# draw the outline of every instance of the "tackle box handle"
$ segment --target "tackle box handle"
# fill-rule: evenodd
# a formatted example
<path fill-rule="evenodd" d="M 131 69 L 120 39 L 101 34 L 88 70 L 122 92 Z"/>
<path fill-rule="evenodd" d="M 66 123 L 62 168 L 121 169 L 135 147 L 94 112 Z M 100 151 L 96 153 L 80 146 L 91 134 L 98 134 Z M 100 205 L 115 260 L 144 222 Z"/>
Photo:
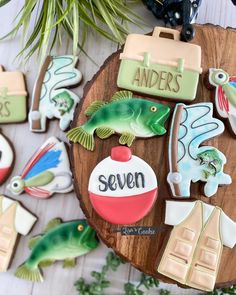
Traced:
<path fill-rule="evenodd" d="M 171 35 L 173 36 L 173 40 L 178 41 L 180 41 L 180 32 L 176 30 L 168 28 L 162 27 L 155 27 L 153 32 L 152 36 L 156 38 L 163 38 L 159 36 L 162 34 L 160 33 L 162 33 L 166 34 Z M 163 37 L 164 39 L 166 38 L 164 37 Z"/>

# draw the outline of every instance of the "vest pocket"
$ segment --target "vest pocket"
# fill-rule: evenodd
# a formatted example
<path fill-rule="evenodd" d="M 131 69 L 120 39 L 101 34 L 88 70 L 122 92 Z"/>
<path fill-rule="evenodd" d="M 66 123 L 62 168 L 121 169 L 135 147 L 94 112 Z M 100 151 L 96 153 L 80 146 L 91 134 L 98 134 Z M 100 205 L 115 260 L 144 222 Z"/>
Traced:
<path fill-rule="evenodd" d="M 206 241 L 206 245 L 209 249 L 210 248 L 214 250 L 217 250 L 219 246 L 219 241 L 210 237 L 207 237 Z"/>
<path fill-rule="evenodd" d="M 8 254 L 4 252 L 0 251 L 0 271 L 5 271 L 7 267 L 8 261 Z"/>
<path fill-rule="evenodd" d="M 0 236 L 0 252 L 1 250 L 3 251 L 7 251 L 9 249 L 10 245 L 10 237 L 6 237 L 2 236 L 1 238 Z"/>
<path fill-rule="evenodd" d="M 195 232 L 187 228 L 183 228 L 182 238 L 188 241 L 193 241 L 193 240 L 195 236 Z"/>
<path fill-rule="evenodd" d="M 163 263 L 163 267 L 161 267 L 160 272 L 164 272 L 164 274 L 168 274 L 169 275 L 172 277 L 174 276 L 175 278 L 183 280 L 185 279 L 187 274 L 188 268 L 187 264 L 182 263 L 172 258 L 168 257 L 167 256 Z"/>
<path fill-rule="evenodd" d="M 177 255 L 181 256 L 181 258 L 183 258 L 188 259 L 192 251 L 192 247 L 189 243 L 188 245 L 187 243 L 180 240 L 176 240 L 176 241 L 173 251 L 174 252 L 173 255 L 174 255 L 178 254 Z"/>
<path fill-rule="evenodd" d="M 199 258 L 199 262 L 200 262 L 205 266 L 208 268 L 213 269 L 211 270 L 216 270 L 217 262 L 217 257 L 216 253 L 210 252 L 205 250 L 201 250 L 201 253 Z"/>
<path fill-rule="evenodd" d="M 193 269 L 190 279 L 190 286 L 194 286 L 192 284 L 199 286 L 201 288 L 208 290 L 212 290 L 214 289 L 215 281 L 215 276 L 211 275 L 211 274 L 197 269 Z"/>

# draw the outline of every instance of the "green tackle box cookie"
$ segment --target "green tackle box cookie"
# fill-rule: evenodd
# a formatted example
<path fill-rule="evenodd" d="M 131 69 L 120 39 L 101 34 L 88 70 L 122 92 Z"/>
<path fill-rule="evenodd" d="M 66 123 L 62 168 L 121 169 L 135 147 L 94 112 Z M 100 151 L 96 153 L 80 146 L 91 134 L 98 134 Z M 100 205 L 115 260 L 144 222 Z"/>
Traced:
<path fill-rule="evenodd" d="M 22 122 L 26 120 L 27 116 L 27 108 L 26 101 L 27 93 L 24 79 L 24 75 L 20 72 L 7 72 L 3 71 L 3 68 L 0 64 L 0 123 L 11 123 Z"/>
<path fill-rule="evenodd" d="M 136 34 L 130 34 L 127 38 L 123 51 L 120 55 L 121 62 L 119 70 L 117 83 L 118 87 L 154 96 L 166 97 L 175 100 L 191 101 L 195 99 L 199 77 L 199 75 L 202 71 L 201 64 L 201 47 L 197 45 L 187 43 L 180 41 L 180 31 L 167 28 L 156 27 L 153 32 L 152 36 Z"/>

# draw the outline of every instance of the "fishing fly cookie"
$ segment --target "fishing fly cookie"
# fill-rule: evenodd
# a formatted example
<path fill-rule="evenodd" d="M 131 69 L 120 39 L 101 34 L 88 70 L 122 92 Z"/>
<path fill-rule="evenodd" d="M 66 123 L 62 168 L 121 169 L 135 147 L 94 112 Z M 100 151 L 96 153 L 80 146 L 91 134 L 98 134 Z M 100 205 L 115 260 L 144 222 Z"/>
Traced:
<path fill-rule="evenodd" d="M 70 168 L 70 164 L 66 148 L 64 142 L 59 141 L 56 137 L 50 137 L 34 155 L 26 166 L 21 176 L 16 176 L 11 179 L 10 183 L 7 188 L 14 194 L 17 195 L 21 194 L 24 191 L 31 196 L 44 199 L 49 197 L 56 193 L 65 193 L 69 192 L 73 190 L 73 185 L 72 174 Z"/>
<path fill-rule="evenodd" d="M 37 218 L 30 213 L 24 208 L 20 204 L 19 202 L 12 200 L 4 196 L 0 196 L 0 272 L 5 272 L 8 268 L 11 260 L 13 256 L 18 235 L 19 234 L 23 235 L 27 235 L 33 226 L 37 219 Z"/>
<path fill-rule="evenodd" d="M 221 69 L 217 69 L 211 68 L 209 71 L 209 81 L 212 86 L 216 87 L 215 94 L 215 105 L 218 113 L 220 117 L 227 119 L 228 119 L 229 122 L 234 135 L 236 135 L 236 76 L 230 76 L 228 73 Z"/>
<path fill-rule="evenodd" d="M 39 268 L 47 267 L 59 260 L 64 260 L 63 267 L 67 268 L 76 266 L 76 258 L 85 254 L 98 247 L 99 243 L 96 233 L 88 224 L 86 220 L 79 220 L 62 223 L 60 219 L 52 219 L 49 223 L 41 235 L 32 238 L 29 243 L 29 248 L 31 249 L 31 253 L 25 263 L 17 268 L 15 275 L 19 278 L 29 280 L 35 282 L 43 282 L 43 277 Z"/>
<path fill-rule="evenodd" d="M 152 36 L 136 34 L 130 34 L 127 38 L 123 52 L 119 55 L 121 60 L 117 82 L 118 87 L 150 95 L 164 97 L 176 100 L 182 100 L 191 101 L 195 99 L 199 79 L 199 75 L 202 71 L 201 64 L 201 46 L 180 41 L 180 32 L 169 28 L 155 27 Z M 173 38 L 166 38 L 167 35 Z"/>
<path fill-rule="evenodd" d="M 11 145 L 8 139 L 0 133 L 0 185 L 4 183 L 10 174 L 12 170 L 13 166 L 14 158 L 14 153 Z"/>
<path fill-rule="evenodd" d="M 64 87 L 69 87 L 77 85 L 81 81 L 82 77 L 81 72 L 75 68 L 78 61 L 78 57 L 66 55 L 64 56 L 48 56 L 41 69 L 34 88 L 32 104 L 31 109 L 29 114 L 30 130 L 34 132 L 46 132 L 46 123 L 47 119 L 58 118 L 60 121 L 59 125 L 62 131 L 67 129 L 73 117 L 75 108 L 80 99 L 76 94 Z"/>
<path fill-rule="evenodd" d="M 0 123 L 11 123 L 22 122 L 27 119 L 27 102 L 26 104 L 27 93 L 24 79 L 24 75 L 20 72 L 8 72 L 4 71 L 2 66 L 0 64 Z"/>
<path fill-rule="evenodd" d="M 94 132 L 99 138 L 104 139 L 109 137 L 115 133 L 122 134 L 119 140 L 119 144 L 131 146 L 135 138 L 135 137 L 146 138 L 152 137 L 158 135 L 162 135 L 166 133 L 164 125 L 169 115 L 170 110 L 168 106 L 144 99 L 133 98 L 133 93 L 128 91 L 122 91 L 115 93 L 110 102 L 98 101 L 93 102 L 87 109 L 85 114 L 90 118 L 84 125 L 74 128 L 67 133 L 68 138 L 75 143 L 77 142 L 90 151 L 94 150 Z"/>
<path fill-rule="evenodd" d="M 202 181 L 206 183 L 204 187 L 204 192 L 207 197 L 210 197 L 216 193 L 219 185 L 231 184 L 231 177 L 223 172 L 224 165 L 226 164 L 226 157 L 217 149 L 210 146 L 200 146 L 201 143 L 223 133 L 224 129 L 224 125 L 220 120 L 213 118 L 213 107 L 212 103 L 198 103 L 198 104 L 187 106 L 183 104 L 177 104 L 173 116 L 170 134 L 169 149 L 169 166 L 170 170 L 167 179 L 174 197 L 189 197 L 191 182 Z"/>
<path fill-rule="evenodd" d="M 151 209 L 157 197 L 157 192 L 158 188 L 156 176 L 152 168 L 144 161 L 138 157 L 133 155 L 128 147 L 118 146 L 111 149 L 111 156 L 106 158 L 97 165 L 92 172 L 89 180 L 89 184 L 88 188 L 89 192 L 89 196 L 94 209 L 104 219 L 114 224 L 131 224 L 143 218 Z"/>

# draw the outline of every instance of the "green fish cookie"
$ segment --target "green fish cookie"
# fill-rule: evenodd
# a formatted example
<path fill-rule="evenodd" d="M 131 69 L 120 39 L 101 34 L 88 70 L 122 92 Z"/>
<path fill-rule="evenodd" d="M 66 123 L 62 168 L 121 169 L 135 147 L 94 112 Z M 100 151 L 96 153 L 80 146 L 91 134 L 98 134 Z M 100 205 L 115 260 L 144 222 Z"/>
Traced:
<path fill-rule="evenodd" d="M 53 219 L 48 224 L 43 234 L 32 238 L 29 243 L 29 247 L 32 251 L 25 263 L 17 268 L 15 275 L 19 278 L 29 280 L 35 282 L 43 282 L 43 277 L 39 268 L 51 266 L 56 260 L 64 260 L 64 264 L 63 267 L 74 267 L 76 262 L 76 258 L 89 252 L 94 249 L 99 245 L 99 241 L 94 230 L 87 224 L 86 220 L 80 220 L 63 223 L 62 224 L 60 219 Z"/>
<path fill-rule="evenodd" d="M 170 110 L 168 106 L 144 99 L 133 98 L 133 93 L 129 91 L 119 91 L 114 95 L 109 103 L 102 101 L 95 101 L 89 106 L 85 113 L 90 119 L 83 125 L 70 130 L 67 134 L 67 137 L 74 143 L 79 143 L 88 150 L 94 150 L 94 132 L 96 132 L 97 136 L 102 139 L 109 138 L 112 134 L 117 133 L 122 134 L 119 140 L 119 144 L 131 146 L 135 138 L 135 137 L 148 138 L 158 135 L 162 135 L 166 133 L 166 130 L 164 124 L 168 117 Z"/>

